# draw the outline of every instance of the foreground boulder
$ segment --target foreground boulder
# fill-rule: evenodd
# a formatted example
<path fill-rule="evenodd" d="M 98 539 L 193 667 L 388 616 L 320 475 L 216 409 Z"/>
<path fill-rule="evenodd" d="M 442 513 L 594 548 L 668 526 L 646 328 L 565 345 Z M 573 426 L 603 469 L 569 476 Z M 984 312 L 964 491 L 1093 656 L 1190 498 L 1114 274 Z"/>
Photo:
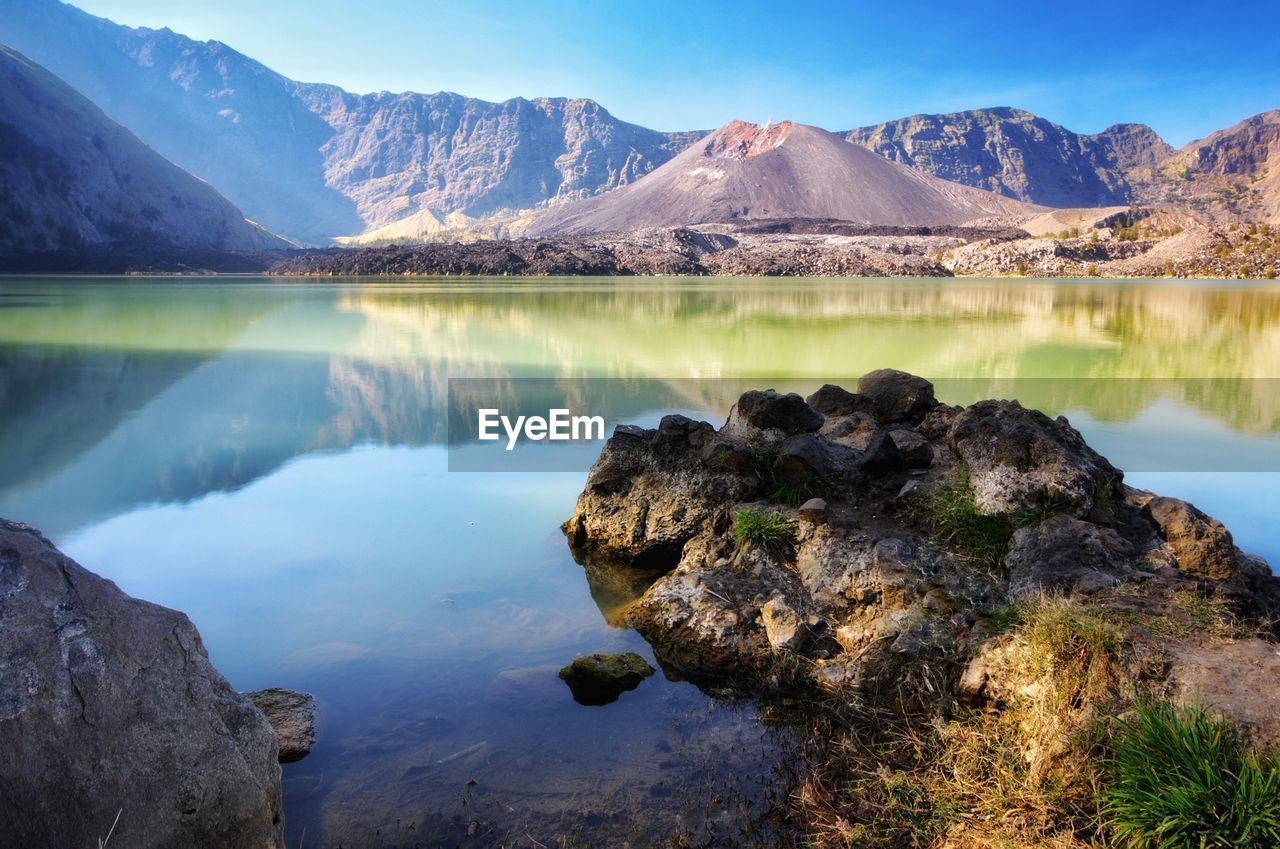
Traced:
<path fill-rule="evenodd" d="M 0 740 L 0 830 L 5 845 L 17 847 L 92 847 L 111 834 L 110 845 L 122 847 L 256 849 L 282 846 L 283 821 L 276 735 L 264 717 L 247 698 L 235 691 L 210 663 L 197 631 L 184 614 L 129 597 L 112 583 L 75 564 L 30 527 L 0 520 Z"/>
<path fill-rule="evenodd" d="M 1121 611 L 1103 616 L 1129 622 L 1134 611 L 1164 611 L 1197 597 L 1264 631 L 1280 611 L 1280 583 L 1261 559 L 1238 550 L 1225 528 L 1188 504 L 1125 487 L 1122 473 L 1090 448 L 1065 418 L 1052 418 L 1011 401 L 983 401 L 964 408 L 939 405 L 928 380 L 882 369 L 859 380 L 857 393 L 827 384 L 799 407 L 798 395 L 746 393 L 723 429 L 671 415 L 656 429 L 619 428 L 604 448 L 565 527 L 576 556 L 593 573 L 644 564 L 650 576 L 621 618 L 646 638 L 667 675 L 711 687 L 757 694 L 794 686 L 798 668 L 809 685 L 859 688 L 940 673 L 942 690 L 958 685 L 965 664 L 999 628 L 998 611 L 1050 597 L 1080 598 Z M 1171 669 L 1173 646 L 1158 645 L 1151 669 Z"/>

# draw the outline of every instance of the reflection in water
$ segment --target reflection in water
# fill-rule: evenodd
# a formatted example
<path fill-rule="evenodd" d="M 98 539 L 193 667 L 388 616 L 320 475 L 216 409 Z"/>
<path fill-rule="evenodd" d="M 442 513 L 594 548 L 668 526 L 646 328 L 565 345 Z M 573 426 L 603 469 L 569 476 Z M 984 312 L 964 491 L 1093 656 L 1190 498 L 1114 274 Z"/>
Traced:
<path fill-rule="evenodd" d="M 1280 286 L 1206 283 L 967 281 L 504 281 L 407 284 L 217 282 L 71 283 L 14 279 L 0 284 L 7 297 L 0 324 L 0 515 L 31 522 L 126 590 L 190 612 L 217 663 L 239 687 L 291 686 L 316 692 L 323 708 L 320 741 L 312 757 L 285 769 L 290 845 L 361 845 L 432 842 L 484 845 L 571 834 L 584 842 L 627 834 L 721 831 L 765 804 L 777 747 L 749 710 L 713 703 L 689 686 L 651 679 L 606 708 L 578 707 L 554 673 L 577 653 L 648 650 L 634 634 L 618 628 L 627 602 L 650 576 L 582 576 L 556 531 L 581 485 L 583 473 L 470 475 L 446 472 L 445 431 L 449 377 L 496 377 L 506 399 L 518 397 L 520 377 L 547 377 L 573 407 L 644 422 L 673 407 L 720 417 L 746 381 L 805 392 L 886 365 L 928 375 L 948 401 L 1011 395 L 1069 417 L 1119 465 L 1152 470 L 1130 479 L 1197 501 L 1232 527 L 1243 546 L 1280 560 L 1268 492 L 1279 475 L 1160 475 L 1169 456 L 1199 468 L 1280 468 Z"/>

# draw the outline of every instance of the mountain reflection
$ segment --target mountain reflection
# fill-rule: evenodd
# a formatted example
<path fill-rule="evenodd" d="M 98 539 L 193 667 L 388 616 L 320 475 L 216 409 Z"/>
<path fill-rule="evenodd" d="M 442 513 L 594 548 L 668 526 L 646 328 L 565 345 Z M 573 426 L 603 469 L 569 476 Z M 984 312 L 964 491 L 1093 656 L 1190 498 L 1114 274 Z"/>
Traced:
<path fill-rule="evenodd" d="M 931 377 L 946 401 L 966 402 L 989 396 L 1014 397 L 1051 412 L 1081 413 L 1100 422 L 1129 422 L 1162 401 L 1172 410 L 1213 420 L 1239 434 L 1269 438 L 1280 425 L 1280 287 L 1221 283 L 973 281 L 690 281 L 506 281 L 416 284 L 173 283 L 141 285 L 90 285 L 17 280 L 4 283 L 12 307 L 0 311 L 0 457 L 0 514 L 37 523 L 56 534 L 148 502 L 182 501 L 244 485 L 300 455 L 366 444 L 415 446 L 445 442 L 449 377 L 549 377 L 568 406 L 618 420 L 672 407 L 722 416 L 742 388 L 763 383 L 807 393 L 823 382 L 852 383 L 860 373 L 887 365 Z M 508 382 L 506 399 L 519 397 L 519 385 Z"/>

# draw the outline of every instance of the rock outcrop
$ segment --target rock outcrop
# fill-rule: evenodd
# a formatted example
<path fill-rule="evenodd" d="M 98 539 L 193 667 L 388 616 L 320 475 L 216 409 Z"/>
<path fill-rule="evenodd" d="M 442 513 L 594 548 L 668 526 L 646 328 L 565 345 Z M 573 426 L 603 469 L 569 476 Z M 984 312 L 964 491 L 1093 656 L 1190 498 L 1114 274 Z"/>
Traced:
<path fill-rule="evenodd" d="M 977 654 L 992 632 L 991 618 L 1002 606 L 1058 596 L 1132 607 L 1134 595 L 1154 610 L 1182 593 L 1216 600 L 1261 629 L 1280 608 L 1280 582 L 1260 559 L 1239 551 L 1226 529 L 1184 502 L 1127 488 L 1121 472 L 1091 449 L 1065 418 L 1052 419 L 1013 401 L 983 401 L 962 409 L 938 403 L 928 380 L 883 369 L 863 377 L 856 393 L 825 385 L 807 400 L 767 391 L 744 394 L 723 428 L 668 415 L 656 429 L 619 428 L 603 450 L 565 528 L 576 556 L 595 570 L 643 561 L 655 578 L 625 613 L 626 622 L 646 637 L 668 676 L 760 694 L 791 685 L 795 657 L 803 658 L 810 684 L 844 688 L 894 680 L 917 659 L 945 669 L 953 658 Z"/>
<path fill-rule="evenodd" d="M 0 738 L 0 830 L 6 845 L 18 847 L 90 847 L 111 835 L 110 844 L 145 849 L 265 849 L 282 846 L 283 821 L 276 735 L 262 714 L 211 666 L 197 630 L 183 614 L 127 596 L 113 584 L 69 560 L 31 527 L 0 520 Z"/>

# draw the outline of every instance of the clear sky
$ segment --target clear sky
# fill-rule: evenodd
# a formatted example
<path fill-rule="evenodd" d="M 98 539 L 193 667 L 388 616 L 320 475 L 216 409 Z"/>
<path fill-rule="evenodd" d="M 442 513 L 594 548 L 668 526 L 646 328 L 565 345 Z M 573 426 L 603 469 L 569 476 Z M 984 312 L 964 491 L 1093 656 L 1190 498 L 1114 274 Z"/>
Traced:
<path fill-rule="evenodd" d="M 459 0 L 78 0 L 73 4 L 126 25 L 170 28 L 195 38 L 220 40 L 286 75 L 304 81 L 334 83 L 353 91 L 453 91 L 490 100 L 557 95 L 592 97 L 622 119 L 663 130 L 713 128 L 734 117 L 757 121 L 787 118 L 838 130 L 917 113 L 1002 105 L 1023 107 L 1081 132 L 1095 132 L 1115 122 L 1148 122 L 1176 145 L 1280 104 L 1280 0 L 1236 2 L 1029 0 L 1017 3 L 879 0 L 874 2 L 648 0 L 640 4 L 607 0 Z"/>

